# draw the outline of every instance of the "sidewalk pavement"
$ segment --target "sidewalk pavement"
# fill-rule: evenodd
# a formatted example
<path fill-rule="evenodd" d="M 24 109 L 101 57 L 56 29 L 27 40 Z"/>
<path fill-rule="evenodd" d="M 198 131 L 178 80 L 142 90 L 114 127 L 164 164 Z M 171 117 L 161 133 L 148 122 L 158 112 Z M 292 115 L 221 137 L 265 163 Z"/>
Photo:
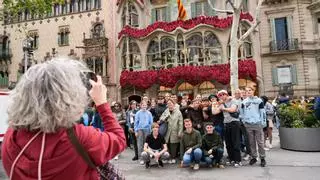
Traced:
<path fill-rule="evenodd" d="M 293 179 L 314 180 L 320 180 L 320 152 L 297 152 L 280 149 L 279 138 L 276 130 L 273 134 L 274 140 L 273 144 L 274 148 L 267 152 L 266 162 L 267 160 L 267 166 L 262 169 L 259 165 L 259 160 L 255 166 L 248 165 L 238 168 L 228 166 L 224 169 L 219 169 L 215 168 L 211 169 L 207 168 L 201 168 L 197 172 L 189 168 L 178 168 L 178 163 L 173 165 L 169 164 L 165 164 L 164 168 L 153 167 L 146 169 L 136 161 L 132 161 L 133 154 L 133 150 L 129 149 L 122 153 L 117 161 L 112 160 L 116 167 L 120 168 L 125 175 L 127 180 L 155 180 L 159 179 L 174 180 L 228 180 L 232 179 L 235 180 L 289 180 Z M 0 165 L 0 180 L 6 180 L 5 177 L 2 166 Z"/>

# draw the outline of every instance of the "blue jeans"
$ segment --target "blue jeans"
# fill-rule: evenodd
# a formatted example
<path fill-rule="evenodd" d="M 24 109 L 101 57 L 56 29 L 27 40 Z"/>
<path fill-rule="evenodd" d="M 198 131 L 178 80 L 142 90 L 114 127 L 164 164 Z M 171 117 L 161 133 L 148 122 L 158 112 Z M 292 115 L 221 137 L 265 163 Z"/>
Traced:
<path fill-rule="evenodd" d="M 204 161 L 205 161 L 207 165 L 213 164 L 213 165 L 217 163 L 220 163 L 221 159 L 222 159 L 224 150 L 222 148 L 218 148 L 213 154 L 213 158 L 211 158 L 208 156 L 204 156 Z"/>
<path fill-rule="evenodd" d="M 189 165 L 194 161 L 196 163 L 200 163 L 200 161 L 202 157 L 202 150 L 199 148 L 194 149 L 190 154 L 185 153 L 183 157 L 183 164 L 185 165 Z"/>

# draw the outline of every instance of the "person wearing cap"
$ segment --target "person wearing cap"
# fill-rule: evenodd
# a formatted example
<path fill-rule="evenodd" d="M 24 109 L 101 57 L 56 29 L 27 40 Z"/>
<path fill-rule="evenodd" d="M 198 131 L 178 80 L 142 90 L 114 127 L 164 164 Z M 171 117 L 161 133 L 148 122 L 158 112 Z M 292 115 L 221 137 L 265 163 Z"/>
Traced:
<path fill-rule="evenodd" d="M 131 103 L 130 104 L 129 108 L 126 113 L 126 124 L 129 130 L 129 134 L 133 144 L 134 148 L 134 152 L 135 154 L 133 158 L 131 159 L 134 161 L 138 160 L 139 155 L 138 154 L 137 140 L 134 131 L 135 114 L 138 112 L 137 106 L 137 102 L 133 100 L 129 102 Z M 128 147 L 130 147 L 129 145 Z"/>
<path fill-rule="evenodd" d="M 150 166 L 150 159 L 153 158 L 157 162 L 160 167 L 163 167 L 163 163 L 162 160 L 166 160 L 169 159 L 170 156 L 168 152 L 166 151 L 168 150 L 167 145 L 165 141 L 164 137 L 159 134 L 159 126 L 157 123 L 153 123 L 152 126 L 152 134 L 148 135 L 144 144 L 144 150 L 141 155 L 141 156 L 145 163 L 146 168 L 149 168 Z"/>
<path fill-rule="evenodd" d="M 227 148 L 229 162 L 226 163 L 228 164 L 233 164 L 234 167 L 239 167 L 243 164 L 241 164 L 240 142 L 240 127 L 239 112 L 238 114 L 239 108 L 236 102 L 229 95 L 227 91 L 225 90 L 221 90 L 217 93 L 219 98 L 222 102 L 220 106 L 219 107 L 219 111 L 223 112 L 224 118 L 225 130 L 225 134 L 226 150 Z"/>
<path fill-rule="evenodd" d="M 209 167 L 214 166 L 221 168 L 225 168 L 224 167 L 221 163 L 221 158 L 222 160 L 224 150 L 224 146 L 220 136 L 214 131 L 214 128 L 213 123 L 206 123 L 205 127 L 206 133 L 202 138 L 202 142 L 203 158 Z"/>
<path fill-rule="evenodd" d="M 266 116 L 263 101 L 258 97 L 254 96 L 254 92 L 252 88 L 247 86 L 246 90 L 247 94 L 248 97 L 242 102 L 241 111 L 241 116 L 245 126 L 248 133 L 252 158 L 249 163 L 251 165 L 255 164 L 257 161 L 257 146 L 258 144 L 258 149 L 261 162 L 261 167 L 265 167 L 266 163 L 265 158 L 266 155 L 264 147 L 264 136 L 263 129 L 266 125 Z"/>
<path fill-rule="evenodd" d="M 224 140 L 224 124 L 223 122 L 224 118 L 223 114 L 219 109 L 220 104 L 217 95 L 211 94 L 208 98 L 210 102 L 210 104 L 208 107 L 208 115 L 211 122 L 213 122 L 214 127 L 216 132 L 220 135 L 221 139 Z"/>

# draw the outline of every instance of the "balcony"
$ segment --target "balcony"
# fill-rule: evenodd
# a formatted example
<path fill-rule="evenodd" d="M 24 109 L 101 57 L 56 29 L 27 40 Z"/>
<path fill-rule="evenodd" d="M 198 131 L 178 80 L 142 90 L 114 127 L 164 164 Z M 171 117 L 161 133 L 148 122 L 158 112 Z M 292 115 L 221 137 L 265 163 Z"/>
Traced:
<path fill-rule="evenodd" d="M 299 46 L 298 48 L 298 39 L 284 39 L 286 40 L 281 40 L 271 41 L 270 44 L 270 52 L 273 53 L 283 52 L 290 51 L 294 51 L 298 50 Z"/>

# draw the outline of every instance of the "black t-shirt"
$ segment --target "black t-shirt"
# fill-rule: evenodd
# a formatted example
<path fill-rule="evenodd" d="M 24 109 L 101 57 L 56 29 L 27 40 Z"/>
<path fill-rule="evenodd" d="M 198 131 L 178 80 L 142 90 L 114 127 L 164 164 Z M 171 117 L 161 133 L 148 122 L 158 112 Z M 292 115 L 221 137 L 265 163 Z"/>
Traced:
<path fill-rule="evenodd" d="M 151 149 L 158 150 L 163 149 L 163 145 L 165 144 L 165 139 L 159 134 L 157 138 L 155 139 L 153 135 L 154 134 L 151 134 L 147 136 L 146 141 L 146 142 Z"/>

